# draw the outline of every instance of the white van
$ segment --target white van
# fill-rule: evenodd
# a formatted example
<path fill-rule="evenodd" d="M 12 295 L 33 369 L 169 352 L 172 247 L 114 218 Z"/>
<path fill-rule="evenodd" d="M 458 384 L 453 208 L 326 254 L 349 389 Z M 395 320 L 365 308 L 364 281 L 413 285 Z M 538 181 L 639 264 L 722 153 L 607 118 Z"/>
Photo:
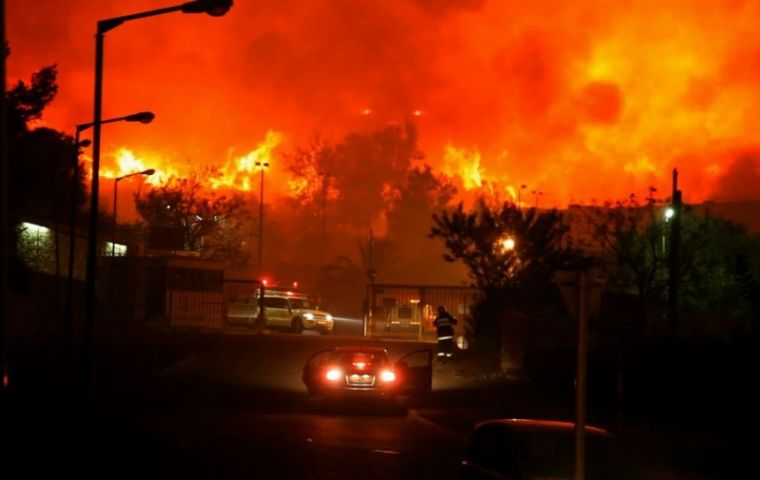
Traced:
<path fill-rule="evenodd" d="M 306 295 L 285 293 L 273 291 L 266 292 L 263 300 L 265 320 L 265 327 L 275 329 L 284 329 L 294 333 L 300 333 L 304 330 L 315 330 L 324 335 L 332 333 L 334 328 L 334 322 L 331 314 L 318 309 Z M 227 321 L 232 324 L 255 325 L 259 314 L 258 297 L 254 296 L 229 302 L 227 306 Z"/>

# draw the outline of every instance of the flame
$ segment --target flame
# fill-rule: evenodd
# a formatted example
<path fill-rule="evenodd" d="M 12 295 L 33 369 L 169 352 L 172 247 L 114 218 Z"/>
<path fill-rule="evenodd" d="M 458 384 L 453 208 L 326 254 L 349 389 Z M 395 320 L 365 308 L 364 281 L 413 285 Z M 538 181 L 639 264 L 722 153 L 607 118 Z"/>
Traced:
<path fill-rule="evenodd" d="M 463 187 L 467 190 L 479 189 L 483 186 L 483 182 L 480 168 L 481 154 L 476 150 L 468 151 L 467 149 L 457 148 L 450 144 L 445 147 L 443 171 L 446 175 L 459 177 L 462 181 Z"/>
<path fill-rule="evenodd" d="M 165 163 L 156 158 L 155 161 L 139 159 L 132 150 L 122 147 L 113 154 L 115 166 L 110 169 L 106 168 L 100 170 L 101 177 L 114 178 L 146 170 L 151 168 L 155 170 L 155 174 L 145 177 L 145 182 L 153 186 L 165 184 L 172 176 L 178 176 L 177 170 L 169 166 L 161 165 Z"/>
<path fill-rule="evenodd" d="M 703 200 L 734 189 L 727 178 L 756 193 L 757 176 L 736 174 L 732 167 L 740 158 L 760 151 L 755 133 L 760 117 L 758 0 L 674 1 L 664 8 L 657 2 L 536 1 L 525 4 L 492 1 L 392 2 L 295 2 L 294 15 L 280 12 L 259 16 L 256 2 L 237 2 L 234 18 L 258 18 L 257 29 L 231 19 L 227 29 L 205 21 L 213 35 L 184 22 L 160 22 L 144 26 L 166 41 L 159 55 L 144 55 L 155 48 L 154 36 L 136 34 L 114 46 L 127 61 L 108 64 L 107 72 L 120 80 L 108 97 L 113 111 L 131 111 L 135 98 L 143 98 L 157 111 L 173 115 L 170 121 L 158 121 L 140 132 L 140 143 L 134 145 L 132 128 L 116 129 L 108 137 L 131 148 L 137 160 L 170 176 L 169 164 L 186 174 L 177 159 L 186 154 L 188 133 L 202 150 L 247 149 L 250 133 L 274 126 L 296 139 L 319 133 L 337 141 L 348 133 L 409 119 L 419 124 L 421 146 L 434 169 L 462 179 L 462 193 L 479 191 L 498 181 L 501 192 L 515 198 L 515 191 L 505 186 L 505 174 L 517 185 L 527 184 L 529 189 L 516 192 L 523 202 L 532 190 L 545 191 L 545 202 L 559 206 L 577 200 L 620 198 L 654 185 L 666 193 L 672 167 L 678 167 L 682 189 L 690 201 Z M 35 2 L 8 2 L 8 36 L 11 44 L 25 47 L 9 57 L 9 79 L 26 79 L 48 57 L 49 45 L 69 43 L 73 48 L 58 51 L 60 94 L 33 126 L 49 125 L 63 131 L 87 117 L 81 86 L 91 75 L 91 66 L 77 60 L 80 51 L 91 47 L 91 38 L 74 27 L 82 22 L 128 12 L 68 7 L 86 3 L 39 0 Z M 255 191 L 255 162 L 272 154 L 271 149 L 232 159 L 222 170 L 217 186 Z M 313 180 L 289 182 L 282 171 L 275 188 L 297 192 L 316 188 Z M 248 45 L 244 58 L 227 55 L 238 45 Z M 145 151 L 172 152 L 173 159 L 146 155 Z M 155 85 L 172 85 L 172 95 L 164 95 Z M 115 164 L 109 175 L 132 171 Z M 505 159 L 495 153 L 508 148 L 514 156 Z M 43 26 L 50 35 L 35 35 Z M 360 27 L 349 18 L 365 19 Z M 230 62 L 231 68 L 218 68 L 221 62 Z M 404 51 L 403 59 L 390 53 Z"/>
<path fill-rule="evenodd" d="M 257 173 L 272 166 L 272 153 L 283 142 L 283 134 L 273 130 L 269 130 L 266 135 L 265 140 L 253 150 L 247 154 L 236 159 L 229 159 L 223 167 L 219 169 L 219 176 L 210 178 L 209 180 L 212 188 L 216 189 L 223 188 L 228 188 L 246 191 L 250 191 L 252 187 L 252 177 L 254 173 Z"/>

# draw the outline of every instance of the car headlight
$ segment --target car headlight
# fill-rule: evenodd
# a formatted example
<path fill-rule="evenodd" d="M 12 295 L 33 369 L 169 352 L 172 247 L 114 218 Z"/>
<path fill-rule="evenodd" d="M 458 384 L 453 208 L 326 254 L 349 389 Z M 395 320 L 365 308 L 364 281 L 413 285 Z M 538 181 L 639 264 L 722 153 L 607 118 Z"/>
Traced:
<path fill-rule="evenodd" d="M 327 321 L 331 321 L 333 320 L 333 316 L 332 315 L 328 313 L 325 317 Z"/>
<path fill-rule="evenodd" d="M 306 313 L 303 315 L 305 319 L 309 320 L 313 320 L 314 319 L 314 315 L 311 313 Z"/>

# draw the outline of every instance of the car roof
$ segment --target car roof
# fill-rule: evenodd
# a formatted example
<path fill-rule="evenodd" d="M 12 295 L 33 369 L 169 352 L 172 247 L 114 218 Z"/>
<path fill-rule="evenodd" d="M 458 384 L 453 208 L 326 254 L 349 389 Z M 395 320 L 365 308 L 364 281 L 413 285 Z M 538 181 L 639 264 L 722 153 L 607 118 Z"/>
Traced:
<path fill-rule="evenodd" d="M 510 419 L 495 419 L 483 421 L 477 424 L 472 431 L 476 431 L 489 426 L 498 426 L 515 431 L 530 432 L 573 432 L 575 429 L 575 422 L 543 419 L 528 419 L 512 418 Z M 586 425 L 585 428 L 586 433 L 604 436 L 612 436 L 607 430 L 596 426 Z"/>

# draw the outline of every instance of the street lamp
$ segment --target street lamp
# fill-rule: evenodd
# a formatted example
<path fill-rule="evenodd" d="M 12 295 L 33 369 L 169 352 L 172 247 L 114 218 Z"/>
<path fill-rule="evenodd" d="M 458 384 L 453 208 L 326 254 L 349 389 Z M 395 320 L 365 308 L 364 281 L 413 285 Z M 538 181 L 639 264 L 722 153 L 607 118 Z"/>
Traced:
<path fill-rule="evenodd" d="M 85 387 L 89 388 L 92 373 L 94 348 L 93 339 L 95 281 L 95 276 L 97 253 L 97 240 L 100 154 L 102 113 L 104 34 L 128 21 L 130 21 L 174 12 L 193 13 L 205 13 L 211 16 L 222 16 L 231 8 L 233 0 L 196 0 L 173 6 L 98 21 L 96 34 L 95 63 L 93 133 L 93 154 L 91 195 L 86 276 L 86 292 L 84 334 L 83 349 L 86 372 L 84 377 Z"/>
<path fill-rule="evenodd" d="M 527 185 L 525 184 L 521 184 L 519 189 L 518 192 L 518 201 L 517 203 L 518 209 L 521 209 L 521 193 L 523 189 L 527 188 Z"/>
<path fill-rule="evenodd" d="M 534 190 L 530 192 L 534 195 L 535 199 L 535 207 L 536 211 L 538 209 L 539 201 L 539 196 L 544 194 L 542 193 L 544 192 L 540 191 Z"/>
<path fill-rule="evenodd" d="M 323 265 L 325 253 L 326 235 L 326 217 L 327 203 L 329 191 L 330 173 L 328 172 L 321 172 L 322 180 L 322 210 L 321 227 L 320 250 L 319 266 Z"/>
<path fill-rule="evenodd" d="M 262 267 L 263 255 L 263 228 L 264 206 L 264 170 L 269 167 L 269 162 L 256 161 L 254 165 L 260 169 L 260 183 L 259 214 L 258 245 L 258 277 L 260 278 L 263 271 Z"/>
<path fill-rule="evenodd" d="M 70 194 L 69 245 L 68 268 L 66 300 L 64 315 L 64 336 L 67 342 L 71 340 L 72 302 L 73 276 L 75 253 L 75 237 L 78 187 L 79 169 L 79 162 L 80 148 L 85 148 L 91 145 L 91 140 L 80 140 L 80 134 L 94 125 L 93 121 L 76 125 L 75 130 L 74 152 L 72 168 L 72 180 Z M 150 123 L 155 117 L 155 113 L 144 111 L 128 115 L 101 120 L 100 124 L 114 123 L 122 121 L 146 124 Z"/>
<path fill-rule="evenodd" d="M 497 247 L 504 253 L 515 250 L 516 243 L 514 238 L 510 236 L 505 236 L 497 241 Z"/>
<path fill-rule="evenodd" d="M 111 256 L 115 257 L 116 242 L 117 216 L 118 183 L 119 181 L 133 176 L 140 175 L 150 176 L 155 173 L 155 169 L 148 169 L 141 171 L 132 173 L 118 177 L 114 178 L 114 191 L 113 214 L 112 250 Z"/>

